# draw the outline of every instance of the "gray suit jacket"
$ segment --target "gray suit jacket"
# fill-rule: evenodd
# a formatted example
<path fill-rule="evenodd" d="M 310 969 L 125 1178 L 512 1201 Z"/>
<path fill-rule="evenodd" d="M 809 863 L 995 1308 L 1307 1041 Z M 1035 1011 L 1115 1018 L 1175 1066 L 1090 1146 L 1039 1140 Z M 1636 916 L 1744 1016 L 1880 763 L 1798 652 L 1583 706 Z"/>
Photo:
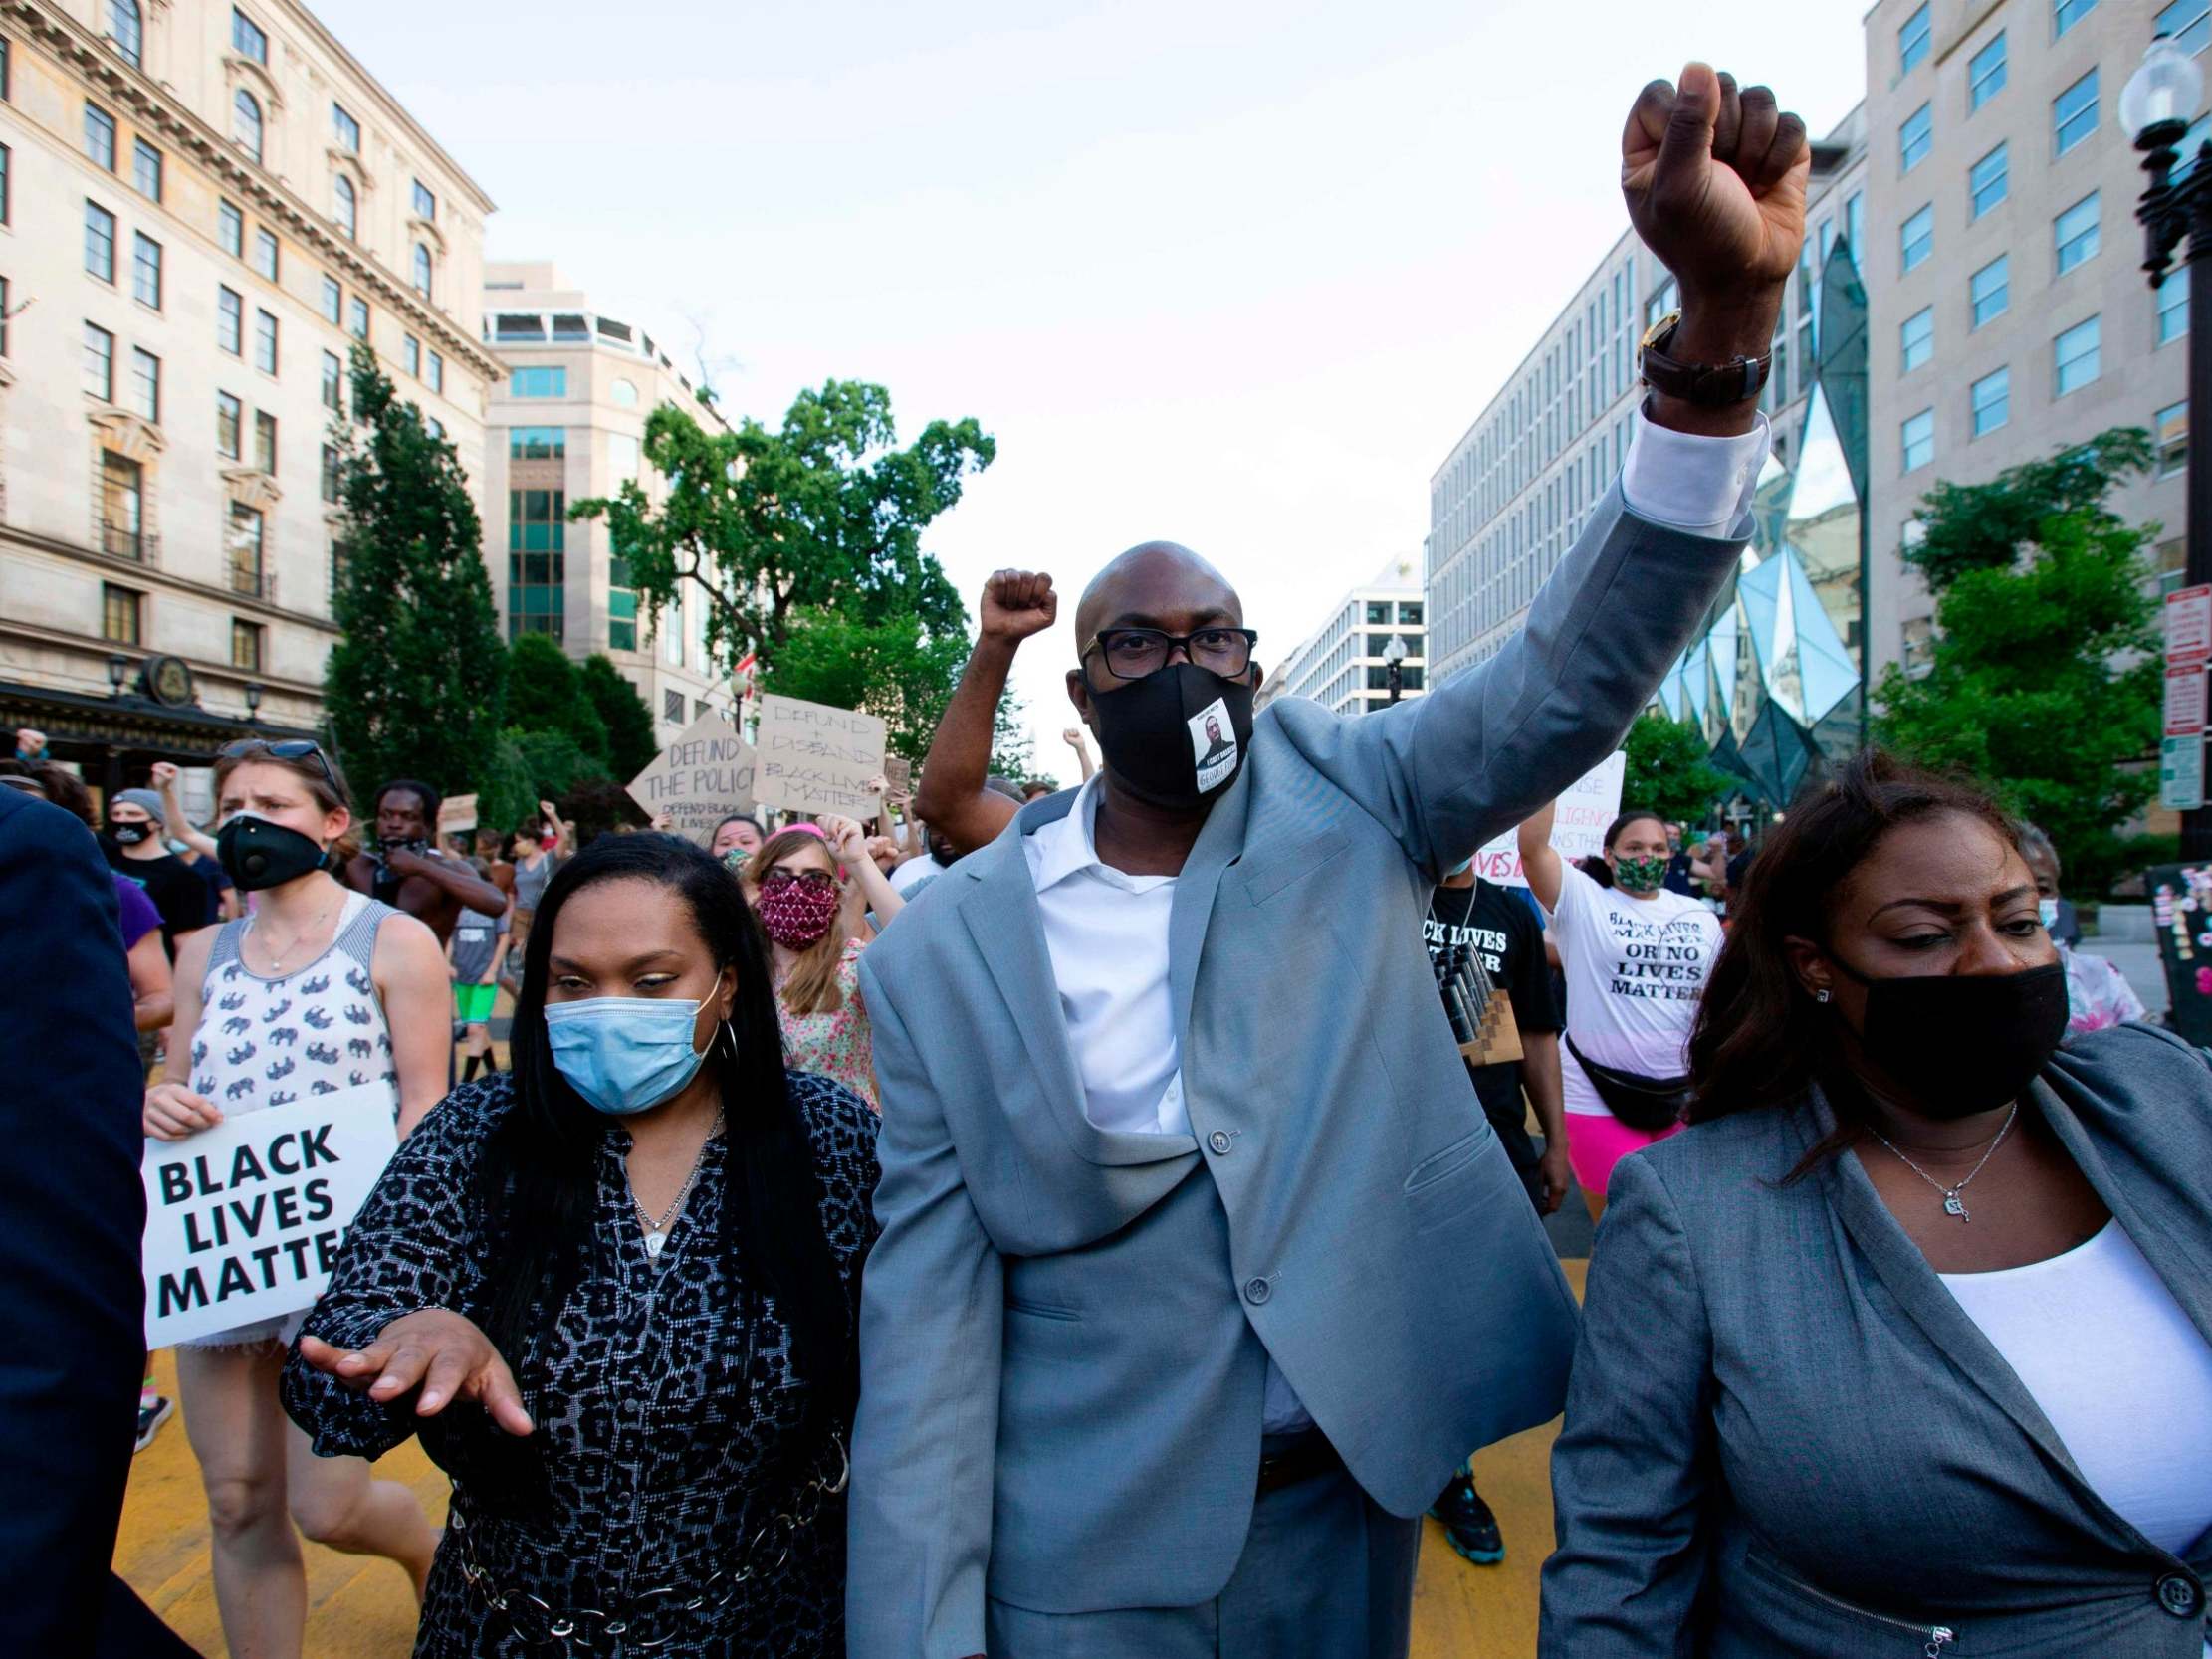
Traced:
<path fill-rule="evenodd" d="M 1593 1256 L 1566 1421 L 1552 1461 L 1559 1548 L 1544 1569 L 1540 1653 L 1547 1659 L 1828 1659 L 1832 1656 L 2200 1659 L 2212 1534 L 2175 1558 L 2153 1547 L 2092 1491 L 2031 1396 L 1897 1225 L 1851 1153 L 1793 1184 L 1776 1184 L 1835 1123 L 1818 1092 L 1796 1106 L 1704 1124 L 1621 1163 Z M 2212 1077 L 2201 1055 L 2165 1033 L 2130 1025 L 2083 1039 L 2059 1055 L 2033 1089 L 2033 1103 L 2198 1329 L 2212 1337 Z"/>
<path fill-rule="evenodd" d="M 1739 544 L 1658 528 L 1627 514 L 1614 494 L 1540 595 L 1524 633 L 1480 669 L 1390 711 L 1347 721 L 1301 699 L 1275 703 L 1258 717 L 1244 770 L 1215 807 L 1175 889 L 1170 975 L 1192 1137 L 1099 1132 L 1089 1123 L 1049 964 L 1022 838 L 1071 809 L 1068 793 L 1031 804 L 995 843 L 943 874 L 862 958 L 884 1112 L 876 1212 L 883 1229 L 866 1272 L 850 1530 L 848 1651 L 858 1659 L 953 1659 L 983 1651 L 986 1594 L 1045 1613 L 1195 1604 L 1218 1595 L 1238 1557 L 1253 1505 L 1265 1360 L 1269 1352 L 1367 1492 L 1404 1517 L 1422 1511 L 1465 1452 L 1557 1412 L 1576 1316 L 1562 1274 L 1474 1099 L 1438 1003 L 1419 925 L 1438 873 L 1553 795 L 1612 750 L 1705 611 Z"/>

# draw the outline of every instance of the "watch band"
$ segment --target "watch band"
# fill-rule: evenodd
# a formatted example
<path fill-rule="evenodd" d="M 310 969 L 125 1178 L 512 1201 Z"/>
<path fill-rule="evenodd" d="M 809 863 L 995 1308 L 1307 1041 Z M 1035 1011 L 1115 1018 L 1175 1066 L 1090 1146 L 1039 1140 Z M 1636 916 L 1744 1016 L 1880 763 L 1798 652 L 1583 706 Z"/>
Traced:
<path fill-rule="evenodd" d="M 1639 374 L 1646 384 L 1661 393 L 1703 406 L 1724 406 L 1757 398 L 1766 382 L 1772 367 L 1772 350 L 1757 357 L 1739 357 L 1718 365 L 1682 363 L 1664 351 L 1679 328 L 1680 311 L 1673 311 L 1660 318 L 1643 337 L 1638 352 Z"/>

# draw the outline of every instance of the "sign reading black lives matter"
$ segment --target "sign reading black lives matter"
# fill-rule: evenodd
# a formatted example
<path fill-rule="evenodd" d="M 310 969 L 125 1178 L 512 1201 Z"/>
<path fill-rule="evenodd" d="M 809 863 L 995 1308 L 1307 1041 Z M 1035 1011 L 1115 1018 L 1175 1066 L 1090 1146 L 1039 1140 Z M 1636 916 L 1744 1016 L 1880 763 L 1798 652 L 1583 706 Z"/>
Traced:
<path fill-rule="evenodd" d="M 756 754 L 723 715 L 711 711 L 699 718 L 626 787 L 632 799 L 651 816 L 666 815 L 671 831 L 710 846 L 715 828 L 727 817 L 751 813 L 755 805 Z"/>
<path fill-rule="evenodd" d="M 395 1149 L 394 1091 L 378 1082 L 235 1116 L 182 1141 L 147 1141 L 142 1169 L 148 1207 L 143 1252 L 146 1347 L 152 1349 L 304 1310 L 323 1294 L 344 1234 Z"/>
<path fill-rule="evenodd" d="M 756 782 L 761 803 L 806 816 L 836 814 L 857 818 L 874 815 L 880 800 L 866 785 L 885 773 L 886 724 L 881 718 L 772 694 L 762 698 Z"/>

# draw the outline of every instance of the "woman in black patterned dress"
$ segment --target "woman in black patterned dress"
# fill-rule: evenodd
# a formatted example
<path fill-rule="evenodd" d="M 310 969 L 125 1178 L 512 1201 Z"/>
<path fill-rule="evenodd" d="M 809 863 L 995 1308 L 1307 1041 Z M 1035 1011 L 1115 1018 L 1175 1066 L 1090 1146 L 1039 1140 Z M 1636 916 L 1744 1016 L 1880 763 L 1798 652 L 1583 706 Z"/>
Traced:
<path fill-rule="evenodd" d="M 769 974 L 739 888 L 707 853 L 668 835 L 603 837 L 558 873 L 538 912 L 514 1023 L 512 1073 L 458 1088 L 404 1142 L 358 1217 L 284 1374 L 284 1403 L 323 1455 L 379 1455 L 416 1432 L 454 1483 L 452 1516 L 428 1582 L 416 1659 L 523 1659 L 539 1655 L 668 1654 L 710 1659 L 835 1659 L 843 1653 L 844 1470 L 856 1381 L 854 1315 L 876 1171 L 874 1113 L 834 1082 L 784 1070 Z"/>

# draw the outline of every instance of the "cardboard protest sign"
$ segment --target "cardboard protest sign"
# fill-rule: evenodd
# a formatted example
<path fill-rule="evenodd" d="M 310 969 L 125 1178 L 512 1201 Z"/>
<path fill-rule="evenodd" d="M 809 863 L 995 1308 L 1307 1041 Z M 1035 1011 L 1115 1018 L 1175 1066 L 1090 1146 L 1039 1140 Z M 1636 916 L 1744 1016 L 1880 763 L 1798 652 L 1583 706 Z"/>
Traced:
<path fill-rule="evenodd" d="M 626 787 L 630 797 L 649 815 L 667 814 L 672 833 L 684 835 L 703 846 L 710 845 L 716 825 L 731 815 L 750 814 L 755 806 L 756 753 L 724 716 L 711 711 L 701 716 L 643 772 Z"/>
<path fill-rule="evenodd" d="M 1616 752 L 1560 795 L 1549 845 L 1569 862 L 1602 853 L 1604 832 L 1621 810 L 1626 761 L 1625 752 Z M 1481 879 L 1503 886 L 1526 886 L 1517 847 L 1516 831 L 1508 830 L 1485 845 L 1476 855 L 1472 869 Z"/>
<path fill-rule="evenodd" d="M 148 1213 L 142 1248 L 146 1343 L 150 1350 L 310 1308 L 326 1287 L 341 1240 L 396 1146 L 393 1087 L 379 1083 L 302 1098 L 283 1106 L 242 1114 L 182 1141 L 147 1141 L 142 1167 Z"/>
<path fill-rule="evenodd" d="M 474 830 L 478 822 L 478 795 L 471 793 L 442 799 L 437 816 L 436 830 L 440 836 Z"/>
<path fill-rule="evenodd" d="M 912 796 L 912 763 L 904 757 L 896 754 L 890 754 L 885 757 L 883 773 L 893 794 Z"/>
<path fill-rule="evenodd" d="M 885 773 L 887 727 L 880 718 L 771 694 L 762 698 L 756 784 L 761 803 L 806 816 L 837 814 L 858 818 L 873 815 L 880 799 L 867 789 L 868 782 Z"/>

